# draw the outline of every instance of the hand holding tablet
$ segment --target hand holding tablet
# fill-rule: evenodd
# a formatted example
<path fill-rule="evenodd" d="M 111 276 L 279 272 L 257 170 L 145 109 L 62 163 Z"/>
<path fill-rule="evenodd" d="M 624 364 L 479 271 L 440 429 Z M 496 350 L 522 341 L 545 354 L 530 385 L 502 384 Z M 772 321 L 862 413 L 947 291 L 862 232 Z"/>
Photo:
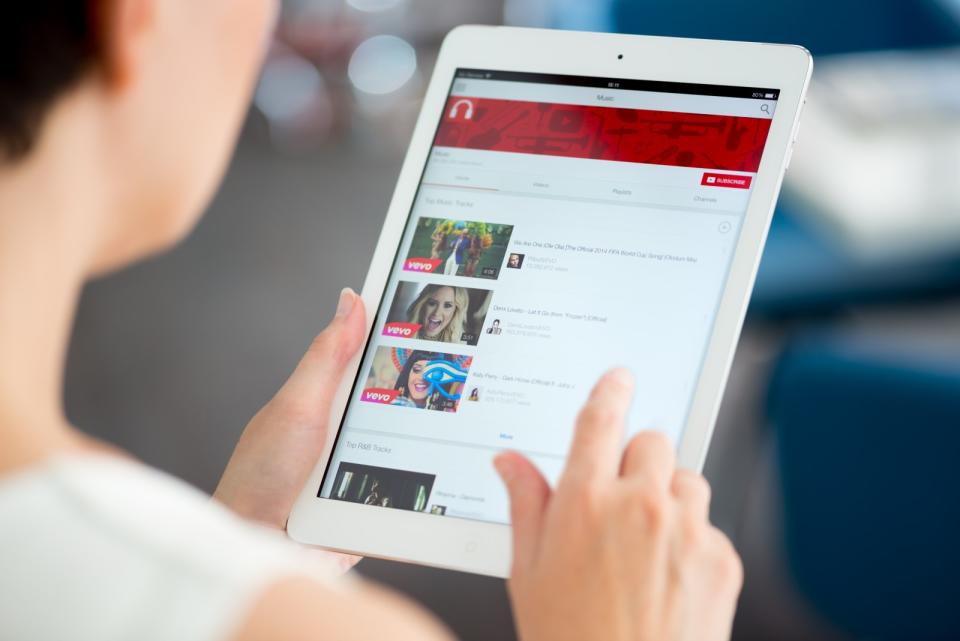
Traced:
<path fill-rule="evenodd" d="M 579 416 L 568 462 L 554 492 L 535 466 L 517 453 L 500 454 L 495 464 L 510 492 L 514 544 L 509 589 L 520 638 L 530 641 L 568 639 L 694 639 L 704 641 L 728 639 L 743 570 L 730 542 L 708 522 L 709 487 L 699 474 L 674 468 L 673 444 L 659 432 L 643 432 L 633 437 L 622 451 L 624 424 L 633 392 L 631 377 L 622 369 L 607 373 L 594 389 Z"/>
<path fill-rule="evenodd" d="M 370 315 L 367 342 L 331 405 L 330 426 L 340 426 L 299 497 L 287 526 L 295 540 L 338 550 L 504 576 L 510 563 L 510 501 L 490 462 L 502 450 L 522 451 L 553 485 L 560 479 L 574 438 L 574 419 L 598 377 L 613 366 L 627 367 L 636 381 L 636 399 L 627 413 L 627 437 L 647 428 L 661 431 L 675 447 L 680 468 L 701 469 L 773 209 L 793 143 L 811 67 L 809 55 L 799 47 L 504 28 L 469 27 L 456 29 L 445 40 L 362 293 Z"/>

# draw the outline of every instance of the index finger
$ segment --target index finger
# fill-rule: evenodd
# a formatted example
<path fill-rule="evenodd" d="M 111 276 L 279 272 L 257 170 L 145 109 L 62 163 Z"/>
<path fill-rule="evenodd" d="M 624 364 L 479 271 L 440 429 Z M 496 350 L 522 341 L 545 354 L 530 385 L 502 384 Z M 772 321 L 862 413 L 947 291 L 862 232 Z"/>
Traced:
<path fill-rule="evenodd" d="M 615 478 L 618 474 L 625 420 L 633 395 L 633 378 L 627 370 L 619 368 L 607 372 L 596 384 L 578 417 L 572 444 L 568 454 L 565 470 L 558 484 L 558 490 L 566 485 L 583 483 L 602 478 Z"/>

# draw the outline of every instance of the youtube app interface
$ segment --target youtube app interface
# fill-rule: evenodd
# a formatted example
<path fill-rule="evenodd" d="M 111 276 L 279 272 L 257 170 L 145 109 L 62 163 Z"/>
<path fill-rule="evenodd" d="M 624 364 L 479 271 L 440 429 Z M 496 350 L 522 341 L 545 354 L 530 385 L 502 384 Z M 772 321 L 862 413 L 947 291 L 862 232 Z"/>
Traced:
<path fill-rule="evenodd" d="M 525 453 L 553 483 L 562 471 L 578 411 L 599 376 L 613 366 L 626 366 L 636 378 L 636 394 L 628 421 L 629 433 L 655 427 L 679 443 L 779 94 L 776 89 L 751 88 L 461 69 L 456 73 L 338 437 L 318 495 L 325 499 L 508 524 L 508 498 L 491 462 L 495 453 L 508 448 Z"/>

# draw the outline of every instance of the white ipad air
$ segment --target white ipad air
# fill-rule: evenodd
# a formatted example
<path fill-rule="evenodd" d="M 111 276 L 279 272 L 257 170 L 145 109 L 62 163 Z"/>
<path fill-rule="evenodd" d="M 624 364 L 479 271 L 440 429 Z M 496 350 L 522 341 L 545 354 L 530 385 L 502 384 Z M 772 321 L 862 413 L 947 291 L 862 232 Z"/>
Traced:
<path fill-rule="evenodd" d="M 491 464 L 494 455 L 507 448 L 527 454 L 553 482 L 563 468 L 578 410 L 600 373 L 616 365 L 630 368 L 637 382 L 628 430 L 660 429 L 676 443 L 679 465 L 698 470 L 703 462 L 777 195 L 789 160 L 812 63 L 806 50 L 792 46 L 489 27 L 454 29 L 443 44 L 362 293 L 371 323 L 367 344 L 351 367 L 332 408 L 329 453 L 320 461 L 291 514 L 287 530 L 294 540 L 342 551 L 505 577 L 510 563 L 509 499 Z"/>

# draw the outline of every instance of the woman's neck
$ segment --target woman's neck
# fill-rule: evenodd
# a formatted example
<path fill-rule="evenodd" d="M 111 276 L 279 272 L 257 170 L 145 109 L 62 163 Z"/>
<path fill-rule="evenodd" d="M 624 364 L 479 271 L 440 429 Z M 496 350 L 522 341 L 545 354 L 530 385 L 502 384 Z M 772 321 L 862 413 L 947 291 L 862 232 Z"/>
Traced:
<path fill-rule="evenodd" d="M 67 424 L 62 407 L 62 383 L 66 351 L 77 301 L 96 246 L 97 228 L 102 220 L 103 184 L 83 129 L 64 125 L 44 136 L 46 142 L 56 135 L 56 146 L 41 143 L 26 159 L 0 166 L 0 473 L 43 459 L 55 451 L 82 446 L 83 439 Z"/>

